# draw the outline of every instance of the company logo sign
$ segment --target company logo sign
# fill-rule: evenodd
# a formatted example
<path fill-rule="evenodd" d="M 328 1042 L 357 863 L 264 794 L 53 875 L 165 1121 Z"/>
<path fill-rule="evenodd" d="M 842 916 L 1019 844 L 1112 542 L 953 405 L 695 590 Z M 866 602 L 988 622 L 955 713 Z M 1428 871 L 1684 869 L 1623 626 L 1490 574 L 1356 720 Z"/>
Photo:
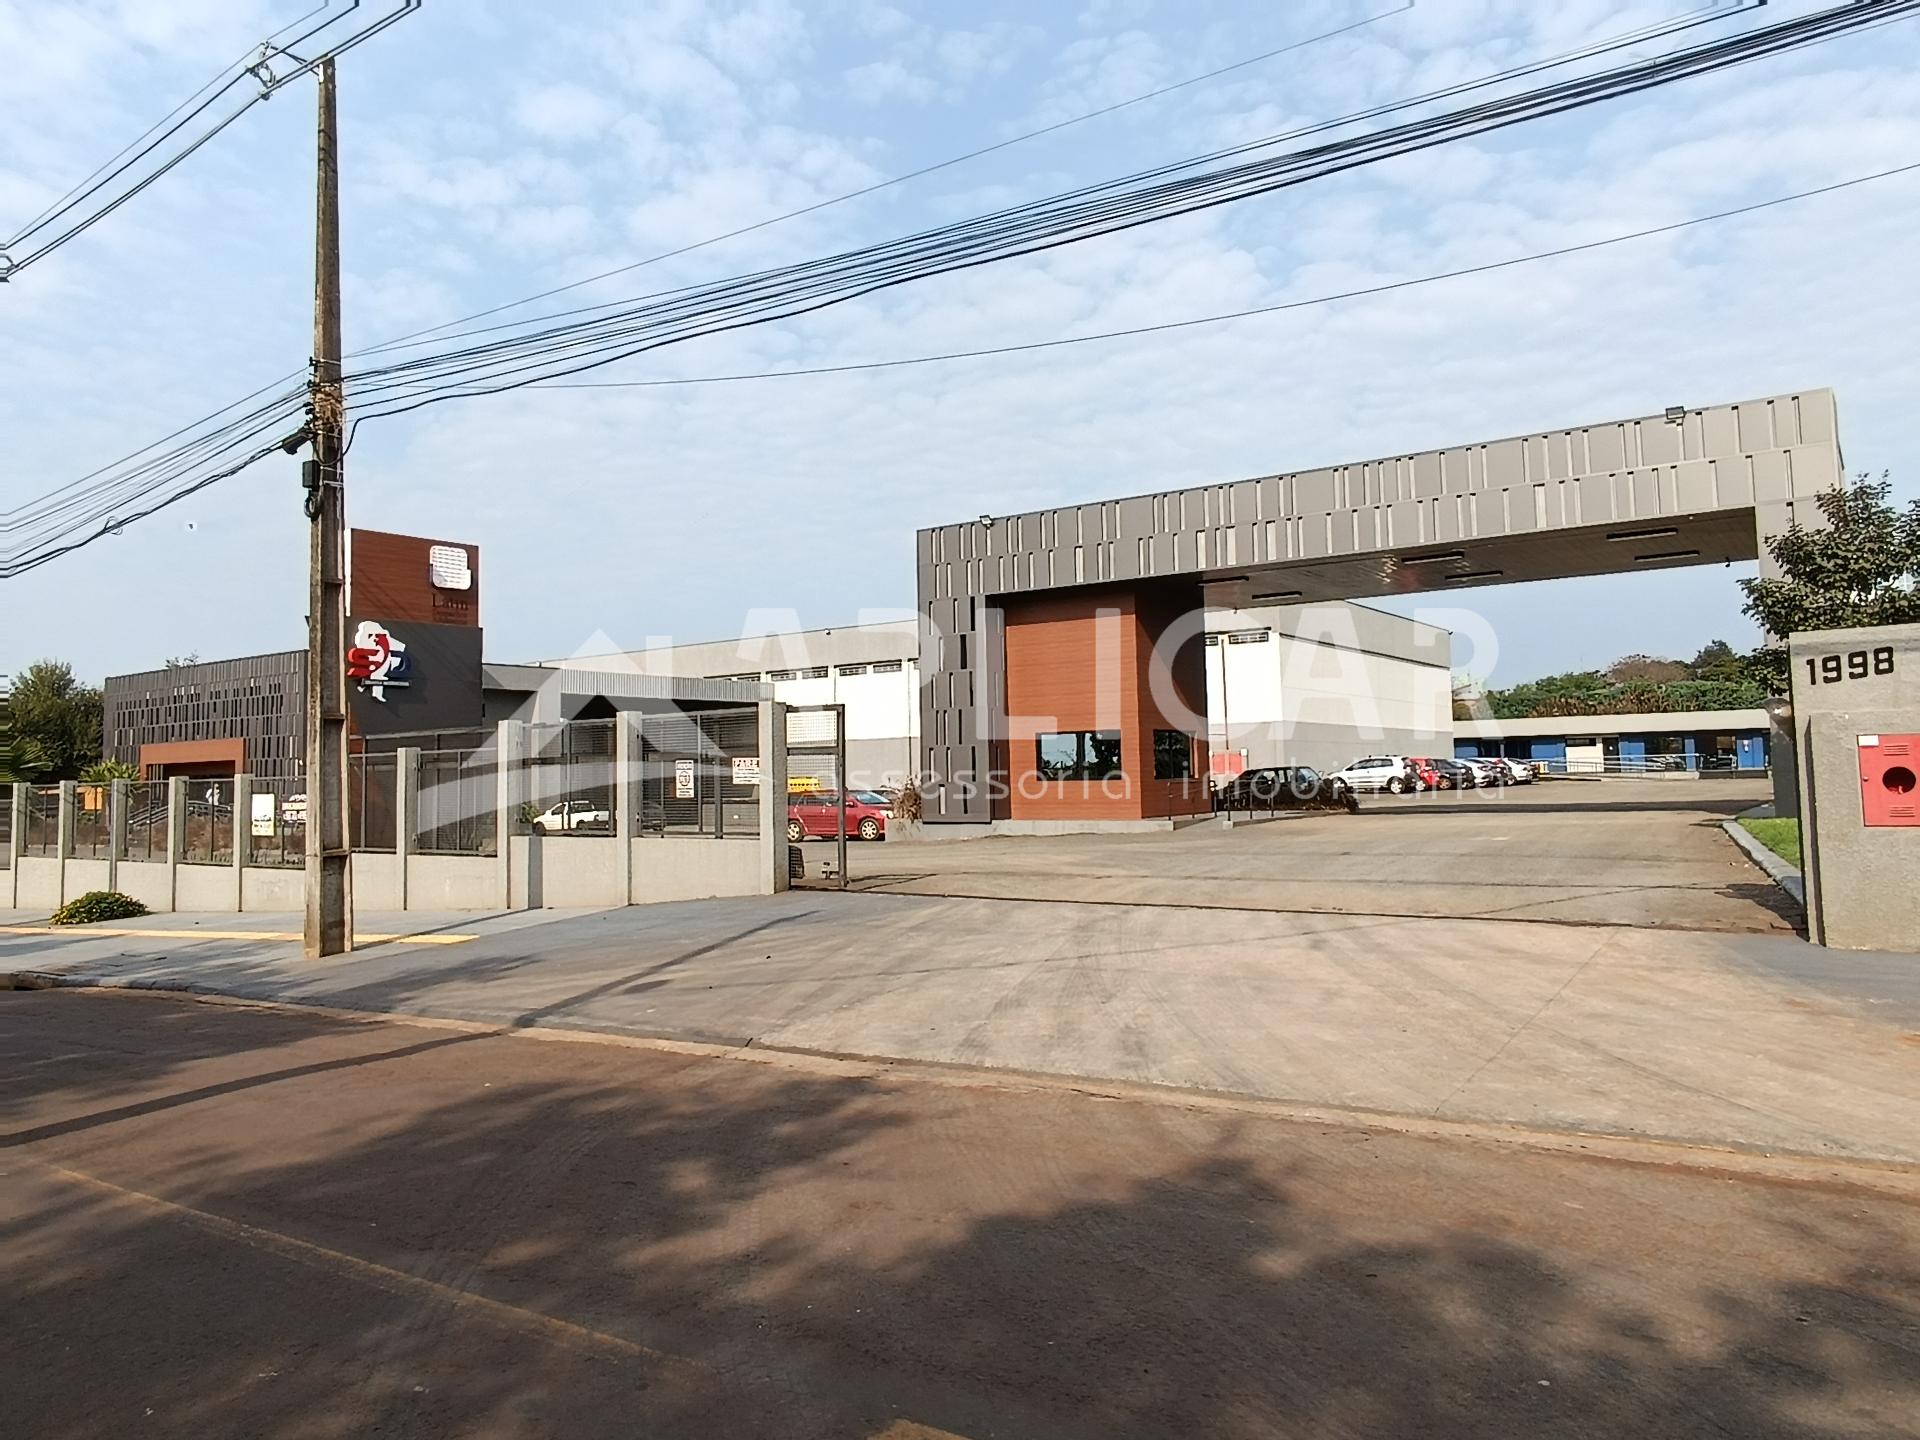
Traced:
<path fill-rule="evenodd" d="M 375 699 L 384 702 L 388 687 L 406 688 L 410 683 L 411 661 L 405 644 L 393 637 L 386 627 L 375 621 L 361 621 L 357 628 L 346 658 L 346 675 Z"/>

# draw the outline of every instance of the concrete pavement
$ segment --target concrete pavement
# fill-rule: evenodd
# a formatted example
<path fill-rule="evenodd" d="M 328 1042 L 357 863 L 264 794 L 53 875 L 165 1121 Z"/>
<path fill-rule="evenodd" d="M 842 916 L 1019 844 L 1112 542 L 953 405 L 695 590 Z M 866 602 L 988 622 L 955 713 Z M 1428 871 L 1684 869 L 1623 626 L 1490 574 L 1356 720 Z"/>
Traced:
<path fill-rule="evenodd" d="M 339 962 L 307 963 L 290 944 L 193 940 L 185 917 L 151 917 L 189 930 L 181 941 L 0 935 L 0 970 L 49 970 L 121 983 L 178 985 L 261 999 L 1097 1077 L 1267 1097 L 1314 1105 L 1920 1163 L 1920 958 L 1818 951 L 1793 938 L 1642 929 L 795 892 L 765 899 L 648 907 L 553 919 L 466 917 L 459 946 L 377 946 Z"/>
<path fill-rule="evenodd" d="M 209 1005 L 167 995 L 0 993 L 0 1284 L 7 1298 L 5 1431 L 50 1440 L 129 1434 L 198 1440 L 756 1435 L 783 1440 L 1108 1440 L 1112 1437 L 1419 1436 L 1426 1440 L 1653 1440 L 1707 1435 L 1812 1440 L 1908 1434 L 1920 1404 L 1920 1217 L 1911 1173 L 1826 1161 L 1716 1160 L 1627 1141 L 1530 1146 L 1274 1118 L 1255 1105 L 1107 1098 L 977 1077 L 927 1084 L 914 1072 L 780 1056 L 765 1062 Z"/>
<path fill-rule="evenodd" d="M 1300 815 L 1227 829 L 1212 821 L 1166 834 L 994 838 L 954 843 L 849 845 L 849 872 L 859 888 L 897 893 L 1176 905 L 1342 914 L 1497 918 L 1783 934 L 1804 926 L 1804 912 L 1721 831 L 1719 822 L 1770 797 L 1765 781 L 1729 778 L 1685 781 L 1625 780 L 1544 782 L 1495 790 L 1363 797 L 1361 813 Z M 802 848 L 810 862 L 828 849 L 815 843 Z"/>

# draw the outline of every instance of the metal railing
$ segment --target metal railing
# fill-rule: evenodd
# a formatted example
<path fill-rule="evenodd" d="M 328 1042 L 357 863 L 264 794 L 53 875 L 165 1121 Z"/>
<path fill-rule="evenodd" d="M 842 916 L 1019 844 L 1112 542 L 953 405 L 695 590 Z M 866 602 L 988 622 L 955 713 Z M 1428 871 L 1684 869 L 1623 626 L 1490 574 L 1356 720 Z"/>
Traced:
<path fill-rule="evenodd" d="M 528 727 L 523 784 L 524 802 L 519 809 L 519 820 L 525 831 L 545 836 L 609 836 L 616 833 L 617 807 L 620 802 L 615 753 L 617 720 L 609 719 L 535 724 Z"/>
<path fill-rule="evenodd" d="M 187 799 L 181 862 L 189 864 L 229 865 L 233 864 L 235 782 L 230 779 L 210 779 L 192 778 L 186 782 Z"/>
<path fill-rule="evenodd" d="M 1595 758 L 1575 757 L 1534 758 L 1529 762 L 1542 774 L 1578 776 L 1653 776 L 1688 772 L 1761 775 L 1767 772 L 1768 765 L 1742 766 L 1737 756 L 1726 754 L 1701 754 L 1697 753 Z"/>
<path fill-rule="evenodd" d="M 20 850 L 23 855 L 38 857 L 54 857 L 60 854 L 59 816 L 60 786 L 30 786 L 27 798 L 25 832 Z"/>
<path fill-rule="evenodd" d="M 353 851 L 394 852 L 397 847 L 397 756 L 391 753 L 350 754 L 347 773 L 349 846 Z"/>
<path fill-rule="evenodd" d="M 419 853 L 475 855 L 497 855 L 499 771 L 495 750 L 490 746 L 460 750 L 423 750 L 419 757 L 416 808 L 412 848 Z"/>
<path fill-rule="evenodd" d="M 636 833 L 643 836 L 754 836 L 760 834 L 761 764 L 757 710 L 748 707 L 724 710 L 643 714 L 633 717 L 634 774 L 630 789 L 637 819 Z"/>
<path fill-rule="evenodd" d="M 306 853 L 305 793 L 301 781 L 274 781 L 255 779 L 251 793 L 247 817 L 247 863 L 254 866 L 296 868 L 304 866 Z"/>
<path fill-rule="evenodd" d="M 168 859 L 169 783 L 164 781 L 131 781 L 126 788 L 126 820 L 120 858 L 125 860 L 164 862 Z"/>
<path fill-rule="evenodd" d="M 10 868 L 12 855 L 13 796 L 11 786 L 0 786 L 0 868 Z"/>

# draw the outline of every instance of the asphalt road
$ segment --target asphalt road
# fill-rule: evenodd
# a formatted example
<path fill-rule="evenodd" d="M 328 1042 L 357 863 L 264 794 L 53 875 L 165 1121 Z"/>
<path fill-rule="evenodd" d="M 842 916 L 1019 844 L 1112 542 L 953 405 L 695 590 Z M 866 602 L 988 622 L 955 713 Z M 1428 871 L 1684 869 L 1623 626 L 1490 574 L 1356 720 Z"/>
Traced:
<path fill-rule="evenodd" d="M 1529 920 L 1786 935 L 1805 925 L 1801 910 L 1724 835 L 1720 822 L 1771 797 L 1765 780 L 1731 779 L 1558 781 L 1488 790 L 1363 797 L 1359 814 L 1299 814 L 1225 830 L 1216 821 L 1156 834 L 993 838 L 965 842 L 849 844 L 848 870 L 858 888 L 912 894 L 1195 906 L 1308 913 Z M 811 873 L 821 870 L 832 847 L 815 842 L 801 847 Z"/>
<path fill-rule="evenodd" d="M 782 1056 L 760 1061 L 132 995 L 51 991 L 0 993 L 0 1272 L 7 1368 L 0 1431 L 45 1440 L 124 1435 L 304 1440 L 365 1436 L 1242 1437 L 1829 1437 L 1910 1434 L 1920 1407 L 1920 1218 L 1915 1171 L 1821 1162 L 1712 1160 L 1628 1141 L 1542 1151 L 1469 1134 L 1432 1136 L 1279 1118 L 1253 1105 L 1090 1096 L 1065 1089 Z"/>

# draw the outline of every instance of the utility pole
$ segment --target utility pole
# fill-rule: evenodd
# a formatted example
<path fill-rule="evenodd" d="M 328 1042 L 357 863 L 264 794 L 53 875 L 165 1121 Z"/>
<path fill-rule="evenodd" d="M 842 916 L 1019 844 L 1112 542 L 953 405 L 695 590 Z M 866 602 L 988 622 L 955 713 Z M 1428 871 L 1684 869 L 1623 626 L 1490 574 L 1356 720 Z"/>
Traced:
<path fill-rule="evenodd" d="M 343 459 L 344 434 L 338 208 L 338 166 L 334 59 L 319 62 L 314 332 L 309 427 L 312 455 L 306 510 L 310 523 L 310 574 L 306 698 L 306 759 L 305 954 L 309 959 L 341 954 L 352 949 L 351 877 L 346 808 L 347 731 L 345 658 L 346 600 Z"/>

